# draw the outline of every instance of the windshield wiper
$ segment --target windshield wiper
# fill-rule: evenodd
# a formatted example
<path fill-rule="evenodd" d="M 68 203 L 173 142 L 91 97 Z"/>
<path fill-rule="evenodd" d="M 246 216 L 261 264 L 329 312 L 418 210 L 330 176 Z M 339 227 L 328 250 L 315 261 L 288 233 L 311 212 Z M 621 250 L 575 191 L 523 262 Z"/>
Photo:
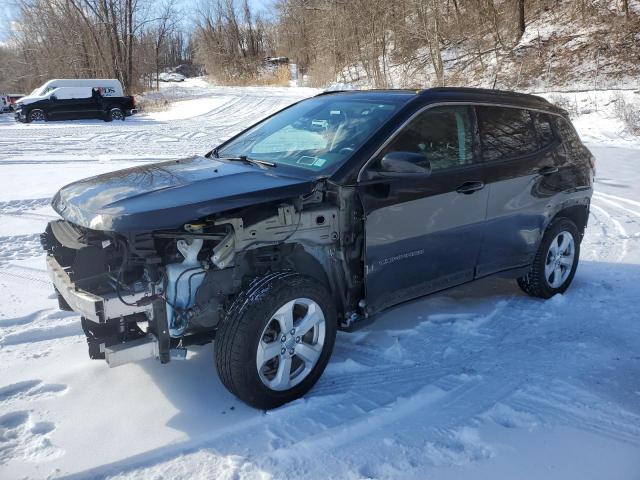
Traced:
<path fill-rule="evenodd" d="M 231 161 L 240 161 L 246 163 L 252 164 L 261 167 L 276 167 L 277 164 L 268 161 L 256 159 L 251 158 L 244 155 L 240 155 L 235 157 L 225 157 L 215 156 L 216 159 Z"/>

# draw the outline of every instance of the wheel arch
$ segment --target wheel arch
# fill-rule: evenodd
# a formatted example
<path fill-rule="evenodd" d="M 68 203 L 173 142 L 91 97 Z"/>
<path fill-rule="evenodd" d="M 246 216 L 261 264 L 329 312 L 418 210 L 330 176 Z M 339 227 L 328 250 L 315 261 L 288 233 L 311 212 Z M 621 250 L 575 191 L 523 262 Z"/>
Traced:
<path fill-rule="evenodd" d="M 570 205 L 564 205 L 552 216 L 545 226 L 543 233 L 553 222 L 559 218 L 566 218 L 572 221 L 576 226 L 580 234 L 580 238 L 579 241 L 582 242 L 588 222 L 590 202 L 590 198 L 586 198 L 578 203 L 574 203 Z"/>
<path fill-rule="evenodd" d="M 25 116 L 27 122 L 31 122 L 32 121 L 30 117 L 31 117 L 32 112 L 36 111 L 40 111 L 43 113 L 44 119 L 46 122 L 49 118 L 49 113 L 45 107 L 39 105 L 35 105 L 28 109 Z"/>
<path fill-rule="evenodd" d="M 285 263 L 292 269 L 302 274 L 307 275 L 323 283 L 332 294 L 332 289 L 327 272 L 322 264 L 317 258 L 307 251 L 306 251 L 302 245 L 298 244 L 298 247 L 294 249 L 292 253 L 285 258 Z"/>
<path fill-rule="evenodd" d="M 333 297 L 338 315 L 344 313 L 347 303 L 344 293 L 341 289 L 344 284 L 343 273 L 337 270 L 330 253 L 325 246 L 310 245 L 303 242 L 294 242 L 271 246 L 265 246 L 250 251 L 248 255 L 243 257 L 238 266 L 241 272 L 262 272 L 287 270 L 311 277 L 321 283 Z"/>

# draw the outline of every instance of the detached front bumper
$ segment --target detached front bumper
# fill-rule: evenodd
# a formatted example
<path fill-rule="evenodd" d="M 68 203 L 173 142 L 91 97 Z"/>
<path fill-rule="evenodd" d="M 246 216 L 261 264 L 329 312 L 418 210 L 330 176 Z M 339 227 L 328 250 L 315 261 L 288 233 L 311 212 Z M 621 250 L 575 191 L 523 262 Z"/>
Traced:
<path fill-rule="evenodd" d="M 21 109 L 19 110 L 14 110 L 14 119 L 17 121 L 21 122 L 25 122 L 26 120 L 26 118 Z"/>
<path fill-rule="evenodd" d="M 130 116 L 138 113 L 138 111 L 135 107 L 134 109 L 126 110 L 125 114 L 126 116 Z"/>
<path fill-rule="evenodd" d="M 126 316 L 141 313 L 151 315 L 152 311 L 152 306 L 151 302 L 145 305 L 135 306 L 126 305 L 120 300 L 115 292 L 99 296 L 79 288 L 72 282 L 69 276 L 53 255 L 48 255 L 46 260 L 48 273 L 57 291 L 67 303 L 71 310 L 96 323 L 105 323 L 111 320 L 116 320 Z M 147 297 L 146 291 L 126 296 L 127 303 L 134 303 L 142 301 Z"/>

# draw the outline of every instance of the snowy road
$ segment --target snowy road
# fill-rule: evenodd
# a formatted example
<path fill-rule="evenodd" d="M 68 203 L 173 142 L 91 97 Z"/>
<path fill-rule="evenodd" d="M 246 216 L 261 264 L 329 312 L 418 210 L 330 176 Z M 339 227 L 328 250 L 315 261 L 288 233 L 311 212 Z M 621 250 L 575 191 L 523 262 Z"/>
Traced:
<path fill-rule="evenodd" d="M 292 89 L 213 88 L 191 90 L 184 87 L 190 101 L 170 111 L 111 124 L 100 122 L 69 122 L 18 126 L 6 115 L 0 116 L 0 430 L 0 478 L 44 477 L 191 478 L 345 478 L 640 479 L 640 158 L 640 149 L 590 145 L 598 160 L 598 175 L 589 228 L 582 249 L 582 263 L 568 293 L 546 302 L 525 297 L 510 280 L 490 279 L 397 307 L 379 316 L 375 324 L 355 334 L 339 334 L 332 361 L 322 379 L 306 398 L 266 414 L 239 403 L 219 383 L 212 360 L 212 344 L 192 350 L 189 360 L 161 366 L 154 360 L 111 370 L 102 362 L 89 361 L 77 315 L 59 312 L 46 274 L 37 236 L 54 214 L 47 201 L 60 186 L 72 180 L 142 162 L 201 153 L 248 124 L 312 92 Z"/>

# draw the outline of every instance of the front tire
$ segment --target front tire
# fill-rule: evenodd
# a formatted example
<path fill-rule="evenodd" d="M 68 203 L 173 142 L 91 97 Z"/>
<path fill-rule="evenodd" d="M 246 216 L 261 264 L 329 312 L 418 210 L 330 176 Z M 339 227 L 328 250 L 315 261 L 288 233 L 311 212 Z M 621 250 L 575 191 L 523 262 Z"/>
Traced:
<path fill-rule="evenodd" d="M 257 279 L 235 299 L 217 333 L 215 343 L 215 362 L 220 379 L 228 390 L 249 405 L 261 409 L 271 409 L 301 397 L 311 389 L 323 372 L 330 358 L 335 340 L 337 321 L 333 299 L 323 284 L 313 278 L 292 272 L 277 272 Z"/>
<path fill-rule="evenodd" d="M 580 235 L 577 227 L 572 221 L 566 218 L 558 218 L 550 224 L 545 233 L 539 247 L 530 270 L 526 275 L 518 279 L 518 284 L 523 291 L 532 296 L 547 299 L 558 293 L 564 293 L 571 284 L 578 265 L 580 249 Z"/>
<path fill-rule="evenodd" d="M 27 118 L 27 123 L 36 122 L 42 122 L 47 121 L 47 117 L 44 111 L 40 109 L 34 109 L 29 112 Z"/>

